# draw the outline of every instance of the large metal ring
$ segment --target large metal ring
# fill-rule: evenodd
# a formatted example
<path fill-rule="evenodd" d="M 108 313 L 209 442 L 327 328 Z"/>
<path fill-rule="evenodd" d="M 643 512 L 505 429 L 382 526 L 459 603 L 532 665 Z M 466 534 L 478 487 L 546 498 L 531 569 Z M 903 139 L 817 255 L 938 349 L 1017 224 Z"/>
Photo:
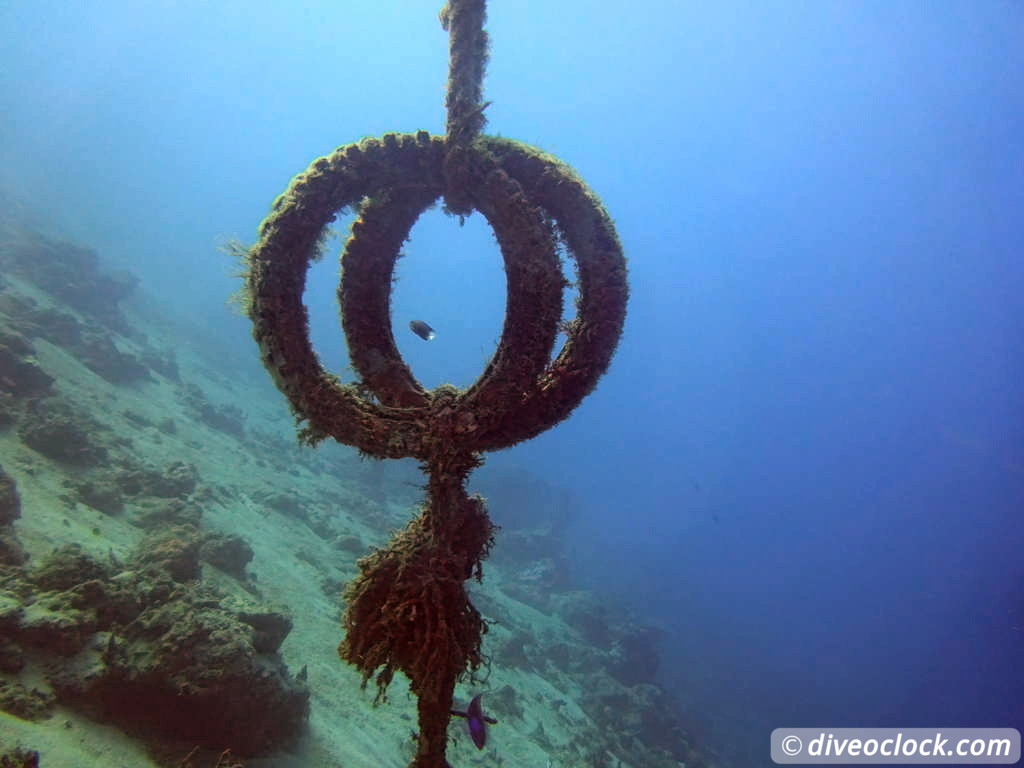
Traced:
<path fill-rule="evenodd" d="M 311 442 L 329 436 L 376 456 L 429 458 L 439 451 L 483 451 L 501 448 L 532 437 L 566 417 L 593 387 L 610 362 L 622 329 L 628 292 L 624 257 L 611 220 L 598 199 L 565 163 L 521 142 L 484 136 L 460 151 L 460 179 L 474 207 L 486 216 L 500 244 L 507 277 L 507 310 L 501 342 L 480 378 L 464 393 L 444 387 L 429 393 L 417 382 L 396 349 L 389 316 L 391 276 L 400 247 L 420 214 L 443 194 L 451 161 L 444 138 L 420 134 L 391 134 L 345 146 L 317 160 L 289 186 L 261 226 L 259 242 L 249 251 L 249 311 L 263 360 L 298 417 L 308 422 L 303 435 Z M 352 364 L 363 381 L 344 386 L 321 365 L 309 341 L 307 312 L 302 302 L 306 273 L 324 229 L 343 207 L 360 205 L 360 214 L 345 250 L 339 295 Z M 568 341 L 552 361 L 551 354 L 559 328 L 565 280 L 559 267 L 559 239 L 576 262 L 579 288 L 578 315 L 565 329 Z"/>

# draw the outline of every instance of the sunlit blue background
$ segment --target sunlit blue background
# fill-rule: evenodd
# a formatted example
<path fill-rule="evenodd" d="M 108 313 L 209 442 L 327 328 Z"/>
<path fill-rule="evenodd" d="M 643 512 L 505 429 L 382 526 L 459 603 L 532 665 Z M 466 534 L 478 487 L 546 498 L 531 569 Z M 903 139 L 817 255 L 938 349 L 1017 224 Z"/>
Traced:
<path fill-rule="evenodd" d="M 633 302 L 619 354 L 598 390 L 559 428 L 490 460 L 529 467 L 574 493 L 582 510 L 571 545 L 576 574 L 666 628 L 662 680 L 725 753 L 767 763 L 767 732 L 780 725 L 1024 726 L 1024 565 L 1024 407 L 1024 5 L 1006 0 L 741 2 L 508 0 L 491 4 L 488 131 L 539 145 L 573 165 L 610 208 L 630 260 Z M 0 182 L 71 235 L 142 275 L 146 289 L 174 303 L 182 314 L 248 343 L 246 323 L 226 310 L 223 298 L 237 286 L 217 244 L 233 235 L 250 242 L 271 201 L 312 158 L 367 135 L 422 129 L 442 133 L 447 40 L 436 19 L 438 2 L 59 2 L 0 3 Z M 504 285 L 497 248 L 479 215 L 462 228 L 436 210 L 422 217 L 406 250 L 393 301 L 402 350 L 425 383 L 471 383 L 494 347 L 504 315 Z M 309 300 L 323 357 L 338 369 L 346 364 L 333 309 L 334 263 L 315 270 Z M 439 337 L 428 345 L 403 330 L 414 316 L 432 323 Z"/>

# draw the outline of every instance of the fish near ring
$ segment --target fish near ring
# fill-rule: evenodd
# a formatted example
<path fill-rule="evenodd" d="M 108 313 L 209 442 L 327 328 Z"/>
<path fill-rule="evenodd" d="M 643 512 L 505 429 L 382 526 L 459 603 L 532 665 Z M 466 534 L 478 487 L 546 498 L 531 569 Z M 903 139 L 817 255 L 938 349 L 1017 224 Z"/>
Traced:
<path fill-rule="evenodd" d="M 474 744 L 481 751 L 486 746 L 488 735 L 488 726 L 497 724 L 498 720 L 485 714 L 481 702 L 483 694 L 477 694 L 472 699 L 465 710 L 450 710 L 451 715 L 463 718 L 467 721 L 467 729 Z"/>
<path fill-rule="evenodd" d="M 426 341 L 430 341 L 434 339 L 436 335 L 435 331 L 430 325 L 423 321 L 419 320 L 414 320 L 409 323 L 410 330 L 417 336 Z"/>

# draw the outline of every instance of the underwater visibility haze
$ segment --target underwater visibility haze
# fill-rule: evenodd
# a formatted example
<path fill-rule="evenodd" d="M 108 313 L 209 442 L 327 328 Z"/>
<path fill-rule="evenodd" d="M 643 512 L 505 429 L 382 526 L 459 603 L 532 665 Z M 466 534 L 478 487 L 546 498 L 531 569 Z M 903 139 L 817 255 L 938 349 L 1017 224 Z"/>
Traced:
<path fill-rule="evenodd" d="M 471 599 L 491 626 L 483 641 L 490 676 L 457 688 L 450 765 L 629 766 L 636 768 L 771 765 L 768 736 L 775 727 L 1024 727 L 1024 215 L 1024 5 L 997 0 L 696 2 L 490 2 L 485 133 L 528 142 L 570 164 L 609 210 L 628 260 L 630 299 L 624 332 L 608 371 L 569 419 L 518 446 L 488 455 L 467 486 L 486 495 L 497 538 Z M 430 2 L 39 2 L 1 4 L 0 271 L 0 603 L 0 751 L 39 750 L 44 765 L 216 765 L 225 748 L 251 766 L 402 766 L 415 750 L 416 705 L 400 680 L 380 707 L 338 656 L 342 586 L 357 575 L 356 559 L 384 545 L 421 503 L 423 477 L 411 460 L 362 461 L 347 447 L 298 448 L 289 408 L 262 367 L 249 322 L 227 299 L 240 288 L 230 242 L 252 243 L 273 201 L 316 156 L 385 132 L 443 132 L 449 41 Z M 392 286 L 391 323 L 397 348 L 425 387 L 473 384 L 502 336 L 507 291 L 499 248 L 483 216 L 447 217 L 439 205 L 421 216 L 403 247 Z M 354 381 L 337 315 L 338 258 L 354 215 L 337 219 L 305 287 L 312 339 L 325 366 L 346 382 Z M 174 714 L 178 694 L 214 720 L 251 685 L 269 707 L 250 723 L 228 721 L 213 734 Z M 200 663 L 241 670 L 216 699 L 200 670 L 142 688 L 137 681 Z M 236 638 L 215 648 L 202 645 L 214 628 Z M 89 652 L 106 665 L 92 677 L 80 671 Z M 185 601 L 146 610 L 156 593 Z M 84 589 L 81 574 L 113 587 Z"/>

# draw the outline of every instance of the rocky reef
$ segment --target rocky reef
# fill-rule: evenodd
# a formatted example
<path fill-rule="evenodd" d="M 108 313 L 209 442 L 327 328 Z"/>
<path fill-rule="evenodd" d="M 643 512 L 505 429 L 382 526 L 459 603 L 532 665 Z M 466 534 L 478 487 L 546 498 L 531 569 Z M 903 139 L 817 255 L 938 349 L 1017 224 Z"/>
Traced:
<path fill-rule="evenodd" d="M 6 674 L 0 686 L 0 708 L 25 719 L 49 717 L 57 703 L 85 711 L 97 721 L 111 723 L 147 738 L 156 737 L 214 748 L 228 747 L 240 755 L 265 754 L 290 743 L 301 733 L 308 710 L 309 691 L 305 683 L 291 676 L 277 652 L 292 626 L 289 616 L 230 600 L 199 579 L 201 540 L 195 528 L 162 529 L 143 539 L 128 563 L 96 561 L 75 544 L 57 548 L 35 568 L 7 564 L 0 572 L 0 671 Z"/>

